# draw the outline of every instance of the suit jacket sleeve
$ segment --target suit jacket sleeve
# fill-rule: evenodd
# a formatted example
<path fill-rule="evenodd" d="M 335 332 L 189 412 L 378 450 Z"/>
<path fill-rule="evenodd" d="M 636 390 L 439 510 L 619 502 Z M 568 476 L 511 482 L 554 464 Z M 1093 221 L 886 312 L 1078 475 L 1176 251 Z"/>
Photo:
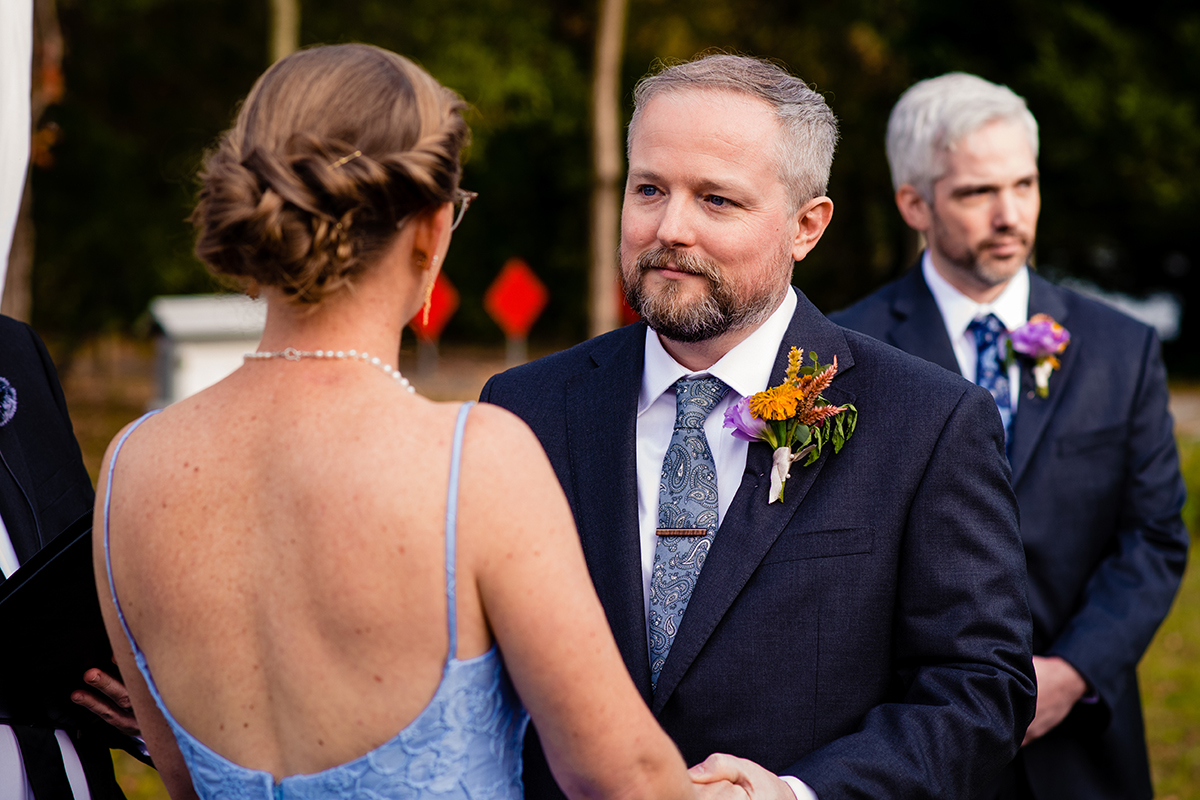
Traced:
<path fill-rule="evenodd" d="M 794 774 L 806 782 L 822 800 L 846 797 L 970 797 L 1012 759 L 1034 712 L 1035 692 L 1031 660 L 1031 628 L 1024 588 L 1025 566 L 999 421 L 990 395 L 969 386 L 943 425 L 906 517 L 896 578 L 892 652 L 892 684 L 883 702 L 868 710 L 857 729 L 811 752 L 781 774 Z"/>
<path fill-rule="evenodd" d="M 1172 419 L 1168 411 L 1168 391 L 1159 343 L 1153 331 L 1148 329 L 1138 357 L 1137 389 L 1126 430 L 1109 432 L 1109 436 L 1123 436 L 1127 468 L 1113 543 L 1087 583 L 1080 607 L 1051 645 L 1048 654 L 1063 657 L 1082 674 L 1107 708 L 1110 700 L 1131 688 L 1126 685 L 1174 599 L 1185 565 L 1189 537 L 1180 515 L 1185 495 L 1175 444 Z"/>

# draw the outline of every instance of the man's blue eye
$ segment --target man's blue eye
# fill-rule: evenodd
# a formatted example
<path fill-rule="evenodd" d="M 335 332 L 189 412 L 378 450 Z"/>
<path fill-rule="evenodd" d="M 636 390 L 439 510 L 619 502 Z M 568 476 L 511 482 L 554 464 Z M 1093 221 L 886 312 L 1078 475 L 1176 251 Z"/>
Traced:
<path fill-rule="evenodd" d="M 719 207 L 724 206 L 730 203 L 727 199 L 719 196 L 711 195 L 708 197 L 710 203 L 714 205 Z"/>
<path fill-rule="evenodd" d="M 646 197 L 650 197 L 654 196 L 657 192 L 656 187 L 647 185 L 642 186 L 638 187 L 638 192 L 642 195 Z"/>

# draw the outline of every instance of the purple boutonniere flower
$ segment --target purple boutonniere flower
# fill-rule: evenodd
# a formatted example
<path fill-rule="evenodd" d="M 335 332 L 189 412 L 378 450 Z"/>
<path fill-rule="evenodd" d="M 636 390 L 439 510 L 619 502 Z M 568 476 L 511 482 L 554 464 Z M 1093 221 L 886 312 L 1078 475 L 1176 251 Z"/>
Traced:
<path fill-rule="evenodd" d="M 6 378 L 0 377 L 0 427 L 4 426 L 12 419 L 16 412 L 17 408 L 17 394 L 15 389 Z"/>
<path fill-rule="evenodd" d="M 1070 333 L 1047 314 L 1037 314 L 1024 325 L 1008 333 L 1009 361 L 1017 354 L 1032 359 L 1034 363 L 1032 370 L 1038 396 L 1044 398 L 1048 396 L 1048 383 L 1051 373 L 1061 366 L 1056 356 L 1066 348 L 1071 338 Z"/>
<path fill-rule="evenodd" d="M 757 418 L 750 412 L 749 405 L 750 397 L 743 397 L 727 408 L 724 414 L 724 427 L 732 429 L 732 435 L 736 438 L 751 442 L 760 440 L 762 432 L 768 426 L 765 421 Z"/>

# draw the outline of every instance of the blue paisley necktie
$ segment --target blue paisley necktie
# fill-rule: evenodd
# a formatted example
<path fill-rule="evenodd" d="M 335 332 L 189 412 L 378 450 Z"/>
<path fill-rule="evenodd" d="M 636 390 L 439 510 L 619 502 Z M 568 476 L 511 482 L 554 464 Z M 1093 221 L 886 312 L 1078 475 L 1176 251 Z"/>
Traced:
<path fill-rule="evenodd" d="M 657 681 L 709 550 L 718 524 L 718 499 L 714 458 L 703 429 L 706 418 L 729 390 L 718 378 L 681 379 L 675 383 L 677 414 L 671 441 L 664 458 L 660 482 L 658 527 L 650 592 L 649 632 L 652 687 L 656 687 Z"/>
<path fill-rule="evenodd" d="M 995 314 L 989 314 L 986 318 L 973 320 L 968 326 L 968 330 L 974 333 L 977 349 L 976 383 L 990 392 L 995 400 L 1004 428 L 1006 445 L 1009 439 L 1012 419 L 1010 385 L 1004 356 L 1001 352 L 1002 339 L 1001 335 L 1007 330 Z"/>

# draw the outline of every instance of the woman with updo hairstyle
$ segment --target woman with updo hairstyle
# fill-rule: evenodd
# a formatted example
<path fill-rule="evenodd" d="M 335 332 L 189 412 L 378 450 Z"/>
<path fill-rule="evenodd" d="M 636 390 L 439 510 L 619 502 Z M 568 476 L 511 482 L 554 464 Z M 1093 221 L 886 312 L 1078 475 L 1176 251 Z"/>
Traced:
<path fill-rule="evenodd" d="M 626 671 L 590 582 L 569 508 L 546 457 L 528 428 L 508 412 L 489 405 L 434 403 L 415 394 L 395 368 L 402 328 L 424 304 L 470 195 L 459 189 L 460 152 L 469 139 L 460 99 L 407 59 L 374 46 L 342 45 L 302 50 L 276 63 L 256 82 L 231 129 L 205 161 L 196 211 L 197 254 L 213 269 L 266 299 L 267 321 L 259 348 L 236 372 L 214 386 L 127 426 L 108 448 L 98 490 L 95 562 L 105 623 L 148 748 L 174 798 L 520 798 L 521 743 L 531 714 L 556 778 L 569 797 L 675 798 L 693 793 L 682 758 L 650 714 Z"/>

